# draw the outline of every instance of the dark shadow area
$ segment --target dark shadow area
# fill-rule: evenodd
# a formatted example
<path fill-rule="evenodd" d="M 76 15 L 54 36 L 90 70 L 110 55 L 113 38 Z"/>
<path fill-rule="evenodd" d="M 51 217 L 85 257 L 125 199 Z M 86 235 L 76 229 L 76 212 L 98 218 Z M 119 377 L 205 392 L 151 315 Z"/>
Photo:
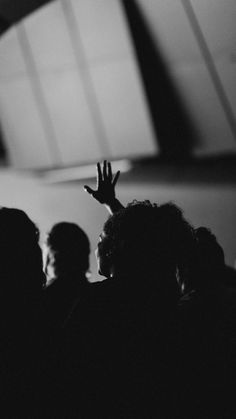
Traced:
<path fill-rule="evenodd" d="M 7 156 L 7 151 L 5 147 L 3 136 L 2 130 L 1 129 L 1 125 L 0 128 L 0 165 L 6 165 L 8 163 Z"/>
<path fill-rule="evenodd" d="M 228 154 L 226 153 L 221 155 L 211 156 L 194 157 L 184 162 L 166 163 L 157 158 L 159 173 L 163 173 L 164 176 L 169 176 L 168 180 L 172 183 L 213 184 L 219 185 L 226 184 L 236 184 L 236 154 Z M 141 165 L 144 171 L 144 172 L 150 170 L 156 166 L 156 162 L 147 160 L 139 161 L 134 167 L 134 171 L 139 172 Z"/>
<path fill-rule="evenodd" d="M 160 156 L 151 158 L 141 159 L 132 162 L 132 169 L 123 173 L 119 180 L 119 184 L 148 185 L 159 184 L 174 185 L 213 185 L 217 187 L 221 185 L 232 186 L 236 184 L 236 155 L 227 155 L 196 158 L 190 158 L 183 161 L 167 161 Z M 71 184 L 76 183 L 82 185 L 95 180 L 95 175 L 94 177 L 79 179 L 75 177 L 75 178 L 68 181 L 58 180 L 55 184 L 66 183 Z"/>
<path fill-rule="evenodd" d="M 6 31 L 10 26 L 18 22 L 34 11 L 52 0 L 27 0 L 21 1 L 9 0 L 7 1 L 2 1 L 0 5 L 0 35 Z"/>
<path fill-rule="evenodd" d="M 10 24 L 4 17 L 0 16 L 0 35 L 6 31 L 10 26 Z"/>
<path fill-rule="evenodd" d="M 236 185 L 236 154 L 225 154 L 223 155 L 190 158 L 184 161 L 167 162 L 160 157 L 143 159 L 134 162 L 132 170 L 129 172 L 122 174 L 121 181 L 139 183 L 153 184 L 200 185 L 212 185 L 216 186 L 225 185 Z"/>
<path fill-rule="evenodd" d="M 196 130 L 186 111 L 173 83 L 171 79 L 163 59 L 154 40 L 143 15 L 135 1 L 131 0 L 121 0 L 127 17 L 130 30 L 133 40 L 138 61 L 140 68 L 153 122 L 155 132 L 162 159 L 174 161 L 177 160 L 185 160 L 190 156 L 196 141 Z"/>

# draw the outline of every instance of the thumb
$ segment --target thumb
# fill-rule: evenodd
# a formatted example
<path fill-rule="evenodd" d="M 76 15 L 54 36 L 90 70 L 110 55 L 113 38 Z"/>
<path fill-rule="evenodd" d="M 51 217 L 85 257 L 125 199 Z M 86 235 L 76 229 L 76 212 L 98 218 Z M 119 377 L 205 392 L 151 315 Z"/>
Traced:
<path fill-rule="evenodd" d="M 88 193 L 93 196 L 95 191 L 88 186 L 86 185 L 84 185 L 84 190 Z"/>

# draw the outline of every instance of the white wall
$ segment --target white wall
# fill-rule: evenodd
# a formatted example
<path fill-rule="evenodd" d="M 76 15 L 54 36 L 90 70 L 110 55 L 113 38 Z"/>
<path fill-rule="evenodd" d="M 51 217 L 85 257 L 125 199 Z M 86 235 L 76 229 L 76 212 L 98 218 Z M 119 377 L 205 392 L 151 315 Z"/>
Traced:
<path fill-rule="evenodd" d="M 43 180 L 3 170 L 0 173 L 0 205 L 18 207 L 26 211 L 29 215 L 38 225 L 43 233 L 49 229 L 53 223 L 61 221 L 73 221 L 78 223 L 87 233 L 90 239 L 92 248 L 91 259 L 91 265 L 94 277 L 97 278 L 94 251 L 105 220 L 107 216 L 106 210 L 89 196 L 83 189 L 83 181 L 66 184 L 46 184 Z M 135 198 L 140 200 L 149 199 L 154 202 L 160 202 L 173 201 L 184 210 L 186 218 L 193 223 L 195 227 L 203 225 L 212 229 L 225 251 L 227 264 L 233 265 L 236 258 L 236 186 L 194 185 L 177 183 L 170 185 L 156 181 L 122 182 L 122 176 L 117 188 L 118 196 L 124 204 L 131 201 Z"/>

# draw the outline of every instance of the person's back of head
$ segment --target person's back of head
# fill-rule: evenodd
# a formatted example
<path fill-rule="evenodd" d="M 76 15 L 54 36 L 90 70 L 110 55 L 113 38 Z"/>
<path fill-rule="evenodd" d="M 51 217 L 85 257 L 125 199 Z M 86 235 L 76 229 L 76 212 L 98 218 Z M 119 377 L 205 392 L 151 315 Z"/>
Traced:
<path fill-rule="evenodd" d="M 18 209 L 1 207 L 0 212 L 0 273 L 1 287 L 4 291 L 2 295 L 5 293 L 11 294 L 12 298 L 31 297 L 39 295 L 41 292 L 45 283 L 45 276 L 43 272 L 42 253 L 39 244 L 39 231 L 35 224 L 29 218 L 24 211 Z"/>
<path fill-rule="evenodd" d="M 119 271 L 120 275 L 124 274 L 129 275 L 134 278 L 143 277 L 143 286 L 152 278 L 152 285 L 155 281 L 156 286 L 163 290 L 169 287 L 169 291 L 175 293 L 177 285 L 176 276 L 176 270 L 179 263 L 183 264 L 185 257 L 186 249 L 193 240 L 192 228 L 184 218 L 180 209 L 175 205 L 170 203 L 162 205 L 153 204 L 148 201 L 140 202 L 134 201 L 125 208 L 120 210 L 108 219 L 104 226 L 103 234 L 103 238 L 98 248 L 98 252 L 102 257 L 102 265 L 108 267 L 109 263 Z M 167 284 L 170 279 L 171 285 Z"/>
<path fill-rule="evenodd" d="M 68 277 L 78 275 L 85 275 L 89 269 L 89 263 L 90 245 L 89 240 L 86 234 L 77 224 L 69 222 L 59 222 L 54 225 L 48 234 L 46 240 L 46 256 L 45 271 L 49 279 L 56 279 L 60 277 Z"/>

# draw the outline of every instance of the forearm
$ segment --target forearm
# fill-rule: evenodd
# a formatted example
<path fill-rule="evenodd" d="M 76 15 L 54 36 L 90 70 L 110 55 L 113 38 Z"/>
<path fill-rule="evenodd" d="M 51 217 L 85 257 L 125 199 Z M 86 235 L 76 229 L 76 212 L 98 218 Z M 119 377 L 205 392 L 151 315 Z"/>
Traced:
<path fill-rule="evenodd" d="M 118 199 L 114 198 L 111 202 L 108 203 L 110 204 L 105 204 L 105 205 L 107 209 L 111 215 L 120 210 L 121 209 L 125 208 L 124 207 Z"/>

